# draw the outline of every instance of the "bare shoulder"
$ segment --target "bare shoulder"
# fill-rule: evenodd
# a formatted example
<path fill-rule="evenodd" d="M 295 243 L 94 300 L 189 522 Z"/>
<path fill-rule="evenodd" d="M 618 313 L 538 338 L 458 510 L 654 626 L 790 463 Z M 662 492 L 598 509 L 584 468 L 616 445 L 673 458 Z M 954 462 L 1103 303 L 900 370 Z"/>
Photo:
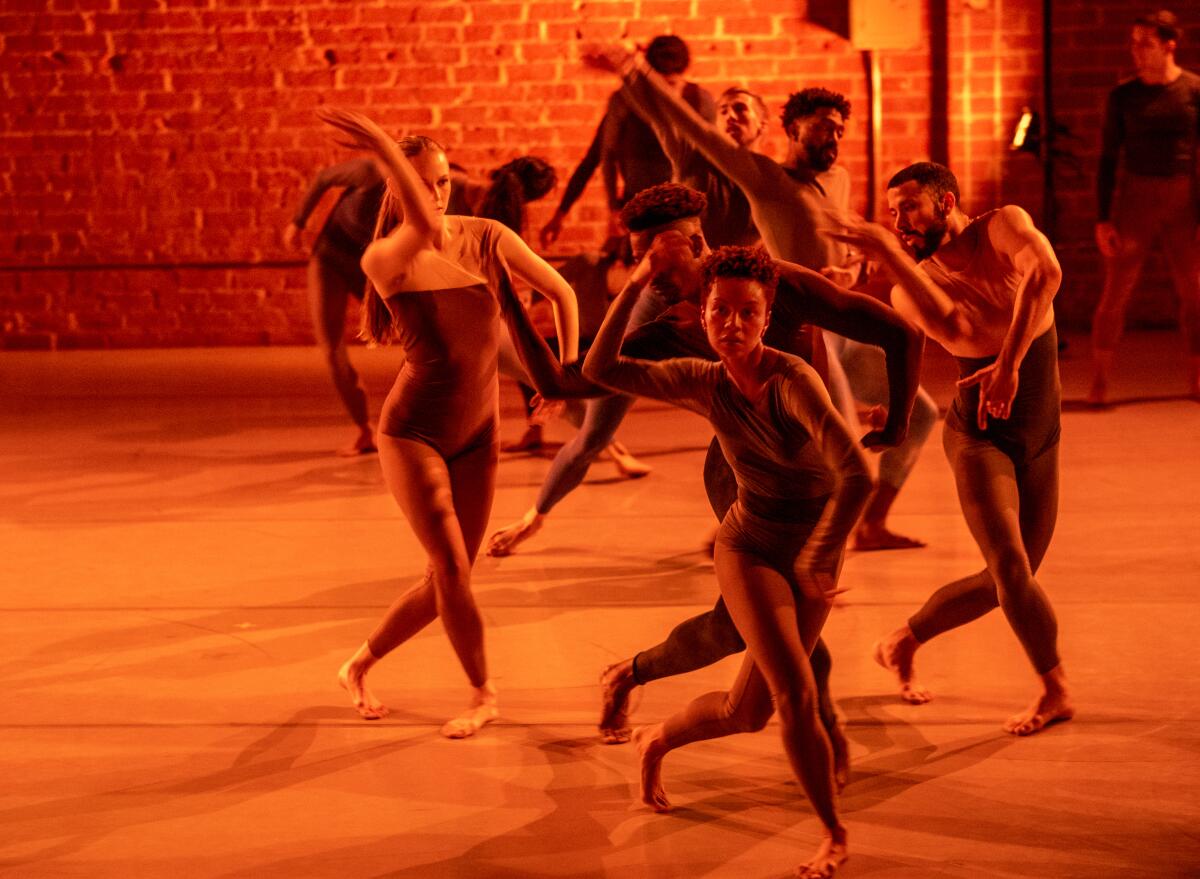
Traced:
<path fill-rule="evenodd" d="M 1017 205 L 1006 205 L 991 212 L 982 219 L 986 225 L 983 231 L 991 244 L 998 251 L 1012 255 L 1031 243 L 1041 244 L 1048 243 L 1044 236 L 1037 228 L 1029 213 Z"/>

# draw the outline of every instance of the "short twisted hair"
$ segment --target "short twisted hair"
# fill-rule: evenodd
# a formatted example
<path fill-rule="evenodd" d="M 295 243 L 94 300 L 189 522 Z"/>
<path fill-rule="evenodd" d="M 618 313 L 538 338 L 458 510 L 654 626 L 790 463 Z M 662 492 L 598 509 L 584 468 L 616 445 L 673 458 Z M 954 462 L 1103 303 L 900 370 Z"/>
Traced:
<path fill-rule="evenodd" d="M 762 246 L 723 246 L 705 257 L 701 264 L 702 278 L 702 301 L 707 299 L 713 285 L 718 278 L 740 278 L 758 282 L 764 291 L 769 309 L 773 302 L 779 275 L 775 262 Z"/>
<path fill-rule="evenodd" d="M 795 120 L 813 115 L 820 109 L 826 107 L 832 108 L 841 114 L 844 120 L 849 119 L 851 111 L 851 103 L 843 95 L 821 87 L 811 87 L 790 95 L 784 107 L 781 118 L 785 132 Z"/>
<path fill-rule="evenodd" d="M 921 188 L 928 191 L 939 203 L 947 192 L 954 194 L 956 203 L 961 201 L 959 185 L 955 175 L 946 166 L 932 162 L 919 162 L 908 166 L 893 175 L 887 185 L 887 189 L 897 188 L 907 182 L 914 181 Z"/>
<path fill-rule="evenodd" d="M 663 75 L 671 75 L 683 73 L 688 67 L 690 63 L 690 52 L 687 43 L 680 37 L 673 35 L 661 35 L 656 37 L 650 42 L 645 51 L 646 61 L 654 70 Z"/>
<path fill-rule="evenodd" d="M 707 199 L 703 193 L 682 184 L 664 183 L 641 190 L 621 209 L 620 220 L 630 232 L 638 232 L 678 220 L 701 216 L 707 207 Z"/>

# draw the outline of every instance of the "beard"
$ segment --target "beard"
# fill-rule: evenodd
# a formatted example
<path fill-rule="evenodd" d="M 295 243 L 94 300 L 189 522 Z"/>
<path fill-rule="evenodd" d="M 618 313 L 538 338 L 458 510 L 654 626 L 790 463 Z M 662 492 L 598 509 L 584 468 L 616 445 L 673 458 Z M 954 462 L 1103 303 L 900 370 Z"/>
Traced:
<path fill-rule="evenodd" d="M 935 214 L 936 220 L 922 233 L 920 243 L 912 247 L 918 261 L 924 260 L 933 256 L 944 239 L 949 226 L 946 221 L 947 213 L 942 209 L 935 207 Z"/>
<path fill-rule="evenodd" d="M 836 142 L 831 144 L 823 144 L 805 143 L 805 153 L 809 167 L 819 173 L 827 171 L 836 163 L 838 156 L 838 147 Z"/>

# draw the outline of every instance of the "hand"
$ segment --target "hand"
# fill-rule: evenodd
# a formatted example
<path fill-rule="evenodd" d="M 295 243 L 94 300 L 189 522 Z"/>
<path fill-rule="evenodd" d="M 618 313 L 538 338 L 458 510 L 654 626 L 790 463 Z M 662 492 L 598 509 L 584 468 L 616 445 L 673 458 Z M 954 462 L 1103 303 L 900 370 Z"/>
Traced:
<path fill-rule="evenodd" d="M 887 448 L 896 447 L 903 443 L 907 436 L 907 426 L 889 423 L 886 409 L 882 406 L 877 405 L 870 408 L 861 418 L 871 430 L 859 440 L 863 448 L 875 452 L 882 452 Z"/>
<path fill-rule="evenodd" d="M 1120 236 L 1112 222 L 1098 222 L 1095 227 L 1095 239 L 1099 250 L 1104 257 L 1111 258 L 1117 255 L 1120 247 Z"/>
<path fill-rule="evenodd" d="M 296 246 L 301 229 L 293 223 L 288 223 L 282 233 L 282 241 L 285 247 L 290 249 Z"/>
<path fill-rule="evenodd" d="M 822 230 L 826 236 L 857 248 L 867 257 L 882 258 L 900 251 L 900 245 L 896 236 L 884 227 L 878 224 L 868 222 L 861 218 L 827 211 L 827 216 L 835 225 Z"/>
<path fill-rule="evenodd" d="M 318 118 L 347 135 L 349 140 L 338 140 L 339 144 L 352 148 L 368 150 L 384 156 L 386 150 L 395 148 L 395 140 L 377 124 L 365 115 L 358 112 L 336 107 L 318 107 L 317 112 Z"/>
<path fill-rule="evenodd" d="M 584 47 L 581 54 L 581 59 L 586 67 L 598 71 L 620 75 L 628 64 L 635 58 L 637 54 L 621 43 L 611 43 L 607 44 L 593 44 Z"/>
<path fill-rule="evenodd" d="M 701 282 L 699 266 L 692 240 L 681 232 L 673 230 L 657 234 L 643 261 L 648 262 L 652 279 L 657 289 L 672 302 L 695 297 Z"/>
<path fill-rule="evenodd" d="M 980 387 L 977 423 L 980 430 L 986 430 L 988 417 L 1001 420 L 1006 419 L 1010 416 L 1012 403 L 1015 398 L 1018 387 L 1018 370 L 1011 368 L 1001 368 L 1000 363 L 993 363 L 956 382 L 959 389 L 976 385 Z"/>
<path fill-rule="evenodd" d="M 541 229 L 539 235 L 539 242 L 542 249 L 546 251 L 552 244 L 556 242 L 561 234 L 563 221 L 565 217 L 563 213 L 556 211 L 548 222 Z"/>
<path fill-rule="evenodd" d="M 826 266 L 820 269 L 820 274 L 839 286 L 845 288 L 850 288 L 856 282 L 859 272 L 858 270 L 860 263 L 852 267 Z"/>

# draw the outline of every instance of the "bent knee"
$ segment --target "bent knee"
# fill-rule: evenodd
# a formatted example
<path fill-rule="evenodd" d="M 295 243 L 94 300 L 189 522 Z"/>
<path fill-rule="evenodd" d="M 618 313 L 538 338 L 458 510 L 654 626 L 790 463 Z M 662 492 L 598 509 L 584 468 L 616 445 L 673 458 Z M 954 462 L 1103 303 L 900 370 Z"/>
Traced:
<path fill-rule="evenodd" d="M 733 732 L 740 733 L 751 733 L 758 732 L 765 728 L 774 712 L 774 708 L 770 701 L 765 701 L 761 704 L 743 705 L 736 708 L 730 708 L 728 715 L 728 723 Z"/>

